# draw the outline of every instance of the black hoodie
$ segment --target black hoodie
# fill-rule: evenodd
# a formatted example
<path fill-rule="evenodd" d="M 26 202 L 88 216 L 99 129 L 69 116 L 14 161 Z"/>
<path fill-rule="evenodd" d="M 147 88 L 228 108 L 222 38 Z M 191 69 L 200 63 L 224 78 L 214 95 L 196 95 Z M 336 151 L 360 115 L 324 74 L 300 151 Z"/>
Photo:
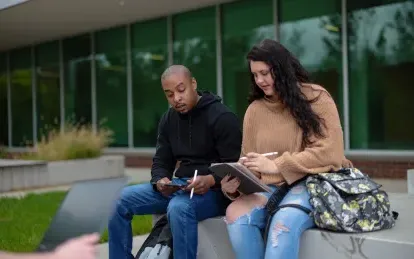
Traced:
<path fill-rule="evenodd" d="M 240 155 L 241 147 L 242 135 L 240 127 L 240 122 L 237 117 L 228 107 L 221 103 L 221 98 L 208 92 L 198 92 L 201 97 L 197 104 L 192 110 L 185 114 L 181 114 L 171 108 L 165 112 L 159 122 L 157 144 L 151 172 L 153 183 L 165 177 L 172 179 L 173 174 L 177 161 L 181 161 L 179 167 L 175 173 L 175 177 L 193 177 L 196 168 L 198 171 L 198 175 L 206 175 L 211 173 L 207 170 L 211 163 L 238 161 Z M 215 176 L 216 184 L 218 184 L 220 179 Z"/>

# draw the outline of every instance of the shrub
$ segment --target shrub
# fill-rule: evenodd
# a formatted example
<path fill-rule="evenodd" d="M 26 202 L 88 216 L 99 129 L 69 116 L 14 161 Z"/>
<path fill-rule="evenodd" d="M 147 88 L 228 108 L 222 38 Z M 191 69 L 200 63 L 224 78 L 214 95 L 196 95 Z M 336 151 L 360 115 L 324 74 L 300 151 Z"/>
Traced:
<path fill-rule="evenodd" d="M 9 155 L 5 147 L 0 145 L 0 159 L 5 159 L 9 158 Z"/>
<path fill-rule="evenodd" d="M 67 123 L 63 132 L 58 129 L 53 129 L 48 131 L 47 135 L 42 136 L 42 138 L 38 143 L 34 151 L 25 155 L 25 159 L 31 159 L 51 161 L 75 159 L 88 158 L 92 158 L 100 156 L 103 149 L 109 145 L 112 141 L 112 131 L 104 128 L 100 128 L 95 133 L 90 125 L 79 125 Z"/>

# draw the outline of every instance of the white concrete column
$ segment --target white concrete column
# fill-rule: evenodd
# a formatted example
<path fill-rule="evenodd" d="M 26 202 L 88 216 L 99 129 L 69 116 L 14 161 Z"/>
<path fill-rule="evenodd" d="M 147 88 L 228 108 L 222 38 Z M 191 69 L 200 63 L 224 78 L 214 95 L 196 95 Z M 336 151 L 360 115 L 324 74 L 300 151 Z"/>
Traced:
<path fill-rule="evenodd" d="M 408 169 L 407 172 L 407 189 L 409 194 L 414 194 L 414 169 Z"/>

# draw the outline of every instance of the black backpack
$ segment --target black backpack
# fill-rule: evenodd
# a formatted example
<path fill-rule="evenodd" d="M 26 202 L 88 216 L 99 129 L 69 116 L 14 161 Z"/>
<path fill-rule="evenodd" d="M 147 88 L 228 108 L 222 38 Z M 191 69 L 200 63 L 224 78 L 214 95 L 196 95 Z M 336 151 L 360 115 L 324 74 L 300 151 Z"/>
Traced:
<path fill-rule="evenodd" d="M 135 259 L 173 259 L 172 246 L 172 234 L 169 225 L 167 215 L 163 215 L 156 223 L 153 228 L 151 232 L 147 238 L 144 242 L 137 254 L 136 253 Z"/>

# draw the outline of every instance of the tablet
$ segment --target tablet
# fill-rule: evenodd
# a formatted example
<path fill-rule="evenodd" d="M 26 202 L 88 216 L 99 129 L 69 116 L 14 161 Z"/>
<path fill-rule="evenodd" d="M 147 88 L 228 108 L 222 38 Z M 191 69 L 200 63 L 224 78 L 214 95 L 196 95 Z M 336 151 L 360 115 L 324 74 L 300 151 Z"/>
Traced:
<path fill-rule="evenodd" d="M 244 194 L 249 194 L 259 192 L 267 192 L 271 193 L 273 192 L 271 188 L 261 182 L 261 180 L 254 175 L 248 168 L 243 165 L 239 163 L 219 163 L 217 164 L 212 164 L 209 169 L 212 172 L 219 177 L 223 178 L 227 175 L 231 176 L 236 177 L 240 180 L 240 185 L 238 190 Z"/>

